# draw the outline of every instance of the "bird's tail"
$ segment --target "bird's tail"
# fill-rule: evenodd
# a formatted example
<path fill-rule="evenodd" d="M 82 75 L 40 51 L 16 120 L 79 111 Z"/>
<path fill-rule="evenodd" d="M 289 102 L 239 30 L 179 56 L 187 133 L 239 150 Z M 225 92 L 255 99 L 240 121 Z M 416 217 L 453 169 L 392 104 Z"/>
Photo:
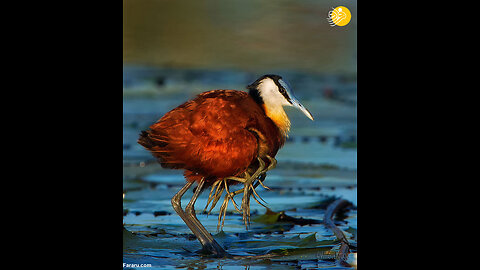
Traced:
<path fill-rule="evenodd" d="M 150 137 L 148 132 L 146 131 L 141 131 L 141 133 L 137 141 L 139 144 L 148 149 L 149 149 L 153 148 L 155 144 L 154 143 Z"/>
<path fill-rule="evenodd" d="M 141 131 L 137 142 L 151 152 L 152 154 L 158 161 L 163 168 L 178 169 L 184 168 L 185 164 L 180 160 L 171 155 L 172 150 L 168 148 L 169 142 L 163 139 L 159 136 L 155 136 L 155 134 L 151 134 L 150 131 Z"/>

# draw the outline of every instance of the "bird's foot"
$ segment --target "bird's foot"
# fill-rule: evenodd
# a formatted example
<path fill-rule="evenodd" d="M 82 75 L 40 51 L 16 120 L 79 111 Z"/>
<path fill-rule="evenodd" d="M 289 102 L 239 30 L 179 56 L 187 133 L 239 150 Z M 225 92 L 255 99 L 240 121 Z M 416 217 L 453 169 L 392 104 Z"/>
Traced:
<path fill-rule="evenodd" d="M 239 213 L 240 211 L 234 199 L 234 196 L 240 193 L 239 191 L 231 192 L 228 190 L 227 178 L 223 179 L 224 187 L 226 194 L 223 202 L 220 208 L 219 214 L 217 227 L 217 231 L 221 231 L 219 230 L 222 229 L 224 225 L 225 217 L 228 206 L 229 201 L 231 200 L 235 208 Z"/>
<path fill-rule="evenodd" d="M 265 179 L 267 171 L 275 167 L 276 161 L 272 163 L 272 160 L 267 168 L 265 168 L 265 162 L 260 158 L 258 158 L 259 166 L 253 175 L 248 177 L 248 179 L 244 182 L 243 195 L 241 207 L 243 214 L 242 218 L 247 229 L 248 229 L 250 222 L 250 197 L 253 197 L 256 202 L 265 207 L 267 207 L 256 198 L 258 197 L 262 202 L 266 203 L 258 194 L 255 189 L 259 184 L 266 189 L 271 189 L 263 184 L 263 180 Z M 271 157 L 267 156 L 269 159 Z"/>
<path fill-rule="evenodd" d="M 247 229 L 250 223 L 250 197 L 253 196 L 254 200 L 262 206 L 267 207 L 262 203 L 258 199 L 266 203 L 258 194 L 255 189 L 259 184 L 266 189 L 271 189 L 263 183 L 267 172 L 275 167 L 277 163 L 275 159 L 267 155 L 267 158 L 271 161 L 267 168 L 264 161 L 260 158 L 258 158 L 259 166 L 252 176 L 247 172 L 244 173 L 244 177 L 228 177 L 215 181 L 211 189 L 204 212 L 208 213 L 209 215 L 222 196 L 224 190 L 227 191 L 219 212 L 217 231 L 223 228 L 229 201 L 231 200 L 237 212 L 243 213 L 243 220 Z M 245 185 L 242 189 L 231 192 L 229 190 L 227 181 L 233 181 L 231 180 L 240 182 Z M 233 197 L 243 192 L 242 202 L 240 208 L 239 208 Z M 211 202 L 211 208 L 207 211 L 207 209 Z"/>

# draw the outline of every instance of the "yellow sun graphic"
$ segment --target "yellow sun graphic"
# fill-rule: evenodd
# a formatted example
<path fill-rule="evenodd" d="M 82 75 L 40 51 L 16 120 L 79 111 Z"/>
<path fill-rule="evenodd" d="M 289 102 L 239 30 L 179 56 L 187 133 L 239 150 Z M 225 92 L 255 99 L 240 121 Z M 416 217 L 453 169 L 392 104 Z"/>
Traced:
<path fill-rule="evenodd" d="M 328 16 L 328 20 L 331 26 L 336 26 L 334 25 L 340 26 L 344 26 L 346 25 L 350 22 L 351 18 L 351 14 L 348 8 L 347 8 L 343 6 L 339 6 L 329 11 Z"/>

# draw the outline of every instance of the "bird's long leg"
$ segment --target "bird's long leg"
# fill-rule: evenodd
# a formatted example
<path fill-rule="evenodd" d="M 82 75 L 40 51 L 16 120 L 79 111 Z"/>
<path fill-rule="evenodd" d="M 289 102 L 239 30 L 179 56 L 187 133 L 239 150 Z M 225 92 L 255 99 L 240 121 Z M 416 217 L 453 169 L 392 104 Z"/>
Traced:
<path fill-rule="evenodd" d="M 275 168 L 277 163 L 277 160 L 274 158 L 268 155 L 265 156 L 270 160 L 270 164 L 269 165 L 265 171 L 265 172 Z"/>
<path fill-rule="evenodd" d="M 210 235 L 207 230 L 203 227 L 196 217 L 195 208 L 194 210 L 194 205 L 197 199 L 201 192 L 201 190 L 205 182 L 203 179 L 202 179 L 197 186 L 193 196 L 192 197 L 190 201 L 187 205 L 185 209 L 185 211 L 188 217 L 189 217 L 193 220 L 196 225 L 201 225 L 197 227 L 204 233 L 204 234 L 208 236 Z"/>
<path fill-rule="evenodd" d="M 187 182 L 185 186 L 176 194 L 174 196 L 171 201 L 173 207 L 176 212 L 195 235 L 202 245 L 204 249 L 208 250 L 217 256 L 222 257 L 226 256 L 227 254 L 222 247 L 218 245 L 211 235 L 209 237 L 204 233 L 202 229 L 199 228 L 198 224 L 194 221 L 185 213 L 181 207 L 181 198 L 190 187 L 192 186 L 193 182 Z M 197 189 L 199 193 L 201 189 Z M 194 194 L 195 201 L 198 194 L 197 194 L 196 198 Z"/>
<path fill-rule="evenodd" d="M 267 172 L 275 168 L 277 163 L 277 160 L 274 158 L 268 155 L 265 156 L 269 159 L 270 163 L 267 168 L 264 169 L 261 173 L 261 174 L 263 177 L 263 178 L 260 183 L 263 187 L 269 189 L 268 187 L 264 186 L 264 184 L 262 183 L 266 175 L 266 171 Z M 259 180 L 260 182 L 260 179 Z"/>
<path fill-rule="evenodd" d="M 196 189 L 192 198 L 186 207 L 185 211 L 188 217 L 194 222 L 197 227 L 205 236 L 209 241 L 209 245 L 203 245 L 205 249 L 211 252 L 216 255 L 224 256 L 227 254 L 223 248 L 217 243 L 213 237 L 205 228 L 197 218 L 195 212 L 194 205 L 197 199 L 206 180 L 202 179 L 199 183 Z"/>
<path fill-rule="evenodd" d="M 263 170 L 260 174 L 260 178 L 258 180 L 255 184 L 253 188 L 255 189 L 258 185 L 259 184 L 264 188 L 270 190 L 270 188 L 264 185 L 263 181 L 264 181 L 267 172 L 275 168 L 277 163 L 276 159 L 268 155 L 266 155 L 270 162 L 269 166 Z M 257 196 L 259 195 L 257 194 L 256 194 Z"/>

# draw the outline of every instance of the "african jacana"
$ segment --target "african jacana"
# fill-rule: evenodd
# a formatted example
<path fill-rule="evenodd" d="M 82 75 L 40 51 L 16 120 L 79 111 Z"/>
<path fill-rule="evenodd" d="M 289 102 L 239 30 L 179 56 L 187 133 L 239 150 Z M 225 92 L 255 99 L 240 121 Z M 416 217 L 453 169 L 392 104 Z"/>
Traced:
<path fill-rule="evenodd" d="M 276 163 L 275 156 L 279 148 L 283 146 L 290 128 L 290 121 L 282 106 L 292 106 L 301 110 L 309 119 L 313 120 L 311 113 L 294 97 L 288 84 L 278 75 L 264 75 L 246 87 L 250 92 L 231 90 L 214 90 L 202 93 L 192 100 L 188 101 L 167 113 L 147 130 L 141 132 L 138 143 L 147 148 L 164 168 L 183 169 L 187 184 L 170 200 L 174 209 L 198 239 L 205 250 L 221 257 L 228 255 L 196 218 L 194 205 L 200 193 L 206 188 L 212 186 L 206 209 L 212 201 L 211 212 L 225 189 L 226 195 L 220 210 L 218 230 L 222 216 L 224 221 L 227 206 L 231 199 L 237 211 L 240 211 L 232 197 L 243 192 L 241 209 L 246 227 L 250 219 L 249 203 L 251 195 L 257 201 L 255 188 L 260 184 L 265 187 L 263 183 L 267 171 L 275 167 Z M 184 211 L 181 207 L 181 198 L 194 182 L 198 183 L 193 196 Z M 243 183 L 244 188 L 233 192 L 229 192 L 229 185 Z"/>

